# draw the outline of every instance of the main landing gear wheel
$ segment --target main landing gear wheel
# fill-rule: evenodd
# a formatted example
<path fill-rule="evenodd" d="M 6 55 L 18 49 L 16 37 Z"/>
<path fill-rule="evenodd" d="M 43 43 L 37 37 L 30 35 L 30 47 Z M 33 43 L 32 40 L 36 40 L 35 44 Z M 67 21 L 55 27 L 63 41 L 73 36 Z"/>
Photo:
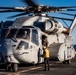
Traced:
<path fill-rule="evenodd" d="M 18 70 L 18 64 L 17 63 L 13 63 L 11 67 L 12 67 L 13 72 L 17 72 Z"/>
<path fill-rule="evenodd" d="M 7 63 L 6 66 L 5 70 L 7 71 L 11 71 L 11 64 Z"/>
<path fill-rule="evenodd" d="M 62 64 L 70 64 L 71 62 L 71 60 L 67 60 L 62 62 L 64 63 Z"/>

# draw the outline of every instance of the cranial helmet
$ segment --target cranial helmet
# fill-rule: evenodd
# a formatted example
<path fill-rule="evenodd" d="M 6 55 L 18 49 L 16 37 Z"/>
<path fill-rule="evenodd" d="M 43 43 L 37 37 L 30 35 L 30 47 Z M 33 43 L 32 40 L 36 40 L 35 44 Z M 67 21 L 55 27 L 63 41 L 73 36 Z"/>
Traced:
<path fill-rule="evenodd" d="M 45 49 L 46 47 L 47 46 L 42 47 Z"/>

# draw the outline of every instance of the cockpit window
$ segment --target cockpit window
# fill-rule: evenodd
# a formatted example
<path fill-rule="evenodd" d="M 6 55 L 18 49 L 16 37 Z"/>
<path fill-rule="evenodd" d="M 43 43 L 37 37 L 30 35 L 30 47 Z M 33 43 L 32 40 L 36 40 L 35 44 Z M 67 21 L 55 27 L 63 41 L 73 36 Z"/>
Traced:
<path fill-rule="evenodd" d="M 14 36 L 16 33 L 17 29 L 2 29 L 1 32 L 1 38 L 14 38 Z"/>
<path fill-rule="evenodd" d="M 30 29 L 2 29 L 1 32 L 1 38 L 17 38 L 30 39 Z"/>
<path fill-rule="evenodd" d="M 17 49 L 18 50 L 23 49 L 21 50 L 25 49 L 28 49 L 29 44 L 27 42 L 21 41 L 18 46 Z"/>
<path fill-rule="evenodd" d="M 30 39 L 30 29 L 19 29 L 18 34 L 17 32 L 16 38 L 19 38 Z"/>
<path fill-rule="evenodd" d="M 7 33 L 9 30 L 7 29 L 2 29 L 1 32 L 1 38 L 5 38 Z"/>
<path fill-rule="evenodd" d="M 7 37 L 8 38 L 14 38 L 15 35 L 17 31 L 17 29 L 13 29 L 9 30 Z"/>

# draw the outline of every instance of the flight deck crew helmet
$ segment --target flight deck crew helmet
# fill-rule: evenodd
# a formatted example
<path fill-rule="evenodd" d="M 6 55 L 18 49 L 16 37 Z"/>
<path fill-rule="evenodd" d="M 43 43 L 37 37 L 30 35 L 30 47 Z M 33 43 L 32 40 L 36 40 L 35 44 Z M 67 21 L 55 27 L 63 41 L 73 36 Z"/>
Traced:
<path fill-rule="evenodd" d="M 42 47 L 45 49 L 46 49 L 46 46 Z"/>

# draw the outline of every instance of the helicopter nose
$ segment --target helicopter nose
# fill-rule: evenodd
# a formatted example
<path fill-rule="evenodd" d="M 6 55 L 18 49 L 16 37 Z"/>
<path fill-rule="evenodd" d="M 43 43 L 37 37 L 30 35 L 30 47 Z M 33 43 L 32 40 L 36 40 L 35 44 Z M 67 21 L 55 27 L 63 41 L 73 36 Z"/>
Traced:
<path fill-rule="evenodd" d="M 4 54 L 7 56 L 11 54 L 13 54 L 13 50 L 11 46 L 10 48 L 10 44 L 9 46 L 5 46 L 3 50 Z"/>
<path fill-rule="evenodd" d="M 3 51 L 3 56 L 7 57 L 8 56 L 13 54 L 12 49 L 10 46 L 4 46 Z"/>
<path fill-rule="evenodd" d="M 16 46 L 14 41 L 10 39 L 6 39 L 2 41 L 3 43 L 2 47 L 2 51 L 5 56 L 7 56 L 11 54 L 13 54 L 13 50 L 15 47 Z"/>
<path fill-rule="evenodd" d="M 4 58 L 4 62 L 8 62 L 11 63 L 9 62 L 14 63 L 14 62 L 18 63 L 18 62 L 14 56 L 13 48 L 14 49 L 11 45 L 5 45 L 3 48 L 2 53 Z M 14 45 L 13 45 L 14 47 L 16 46 Z"/>

